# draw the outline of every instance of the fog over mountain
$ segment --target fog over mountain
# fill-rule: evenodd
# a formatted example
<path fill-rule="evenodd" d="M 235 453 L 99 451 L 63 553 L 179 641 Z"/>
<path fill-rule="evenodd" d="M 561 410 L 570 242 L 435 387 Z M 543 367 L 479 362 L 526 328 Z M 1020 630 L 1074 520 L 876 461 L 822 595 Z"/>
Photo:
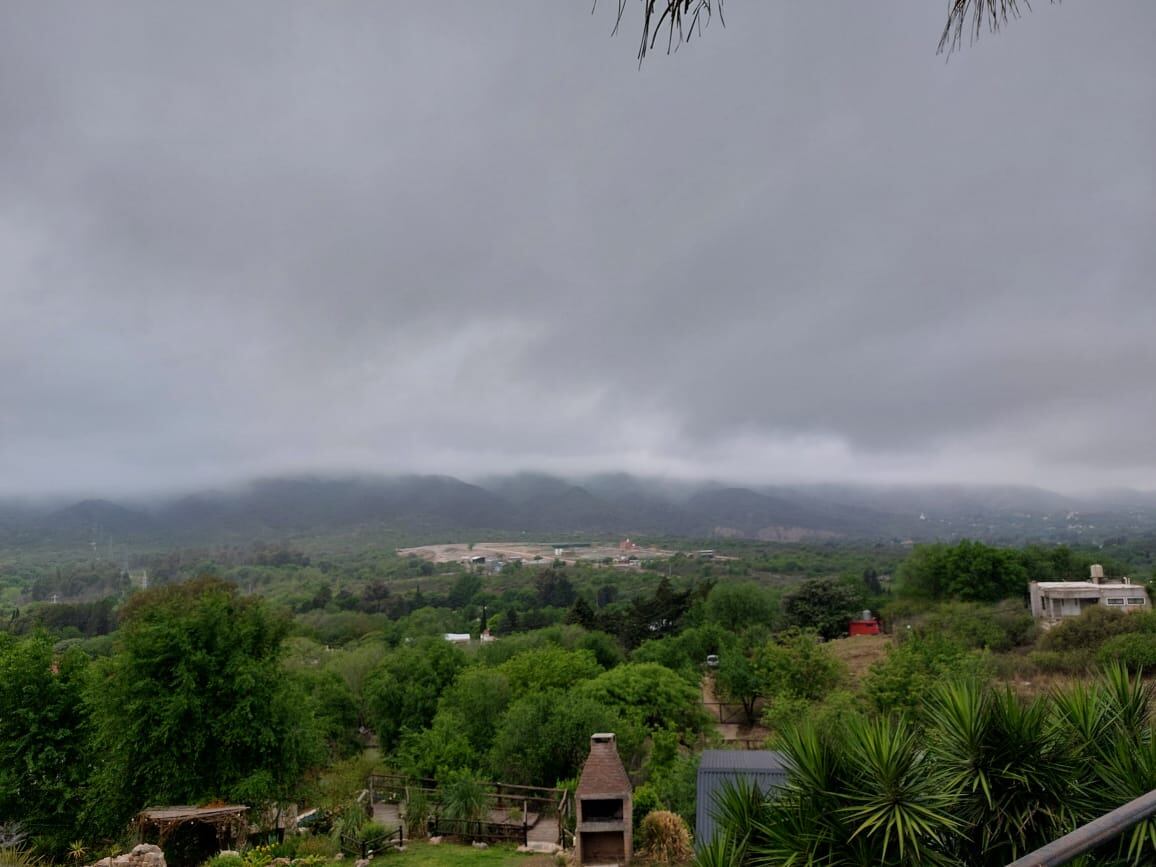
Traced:
<path fill-rule="evenodd" d="M 126 499 L 231 486 L 256 477 L 441 474 L 472 479 L 532 471 L 574 478 L 620 473 L 687 481 L 716 480 L 652 523 L 697 532 L 720 523 L 855 529 L 854 510 L 881 510 L 873 495 L 789 497 L 791 518 L 766 502 L 795 485 L 1009 484 L 1064 491 L 1156 488 L 1156 403 L 1149 380 L 1156 365 L 1156 111 L 1156 5 L 1149 0 L 1048 4 L 945 61 L 935 54 L 945 3 L 728 3 L 727 26 L 637 67 L 634 5 L 619 37 L 611 37 L 615 4 L 519 2 L 343 3 L 114 0 L 94 5 L 9 0 L 0 16 L 0 496 Z M 462 493 L 460 520 L 472 525 L 489 514 L 534 516 L 538 494 L 483 487 Z M 558 511 L 616 528 L 632 506 L 587 487 L 557 490 Z M 193 499 L 176 508 L 184 521 L 222 521 L 220 510 Z"/>
<path fill-rule="evenodd" d="M 868 540 L 897 542 L 976 538 L 998 542 L 1036 541 L 1093 544 L 1122 537 L 1156 533 L 1156 495 L 1119 492 L 1109 496 L 1075 498 L 1035 488 L 1004 486 L 737 486 L 716 482 L 675 482 L 616 474 L 567 479 L 535 473 L 468 481 L 446 476 L 348 477 L 287 477 L 266 479 L 226 489 L 196 491 L 162 498 L 0 503 L 0 546 L 51 543 L 93 545 L 98 550 L 142 543 L 216 544 L 260 538 L 330 537 L 356 531 L 362 539 L 418 538 L 449 542 L 479 535 L 506 539 L 593 538 L 641 536 L 710 540 L 748 539 L 772 542 Z"/>

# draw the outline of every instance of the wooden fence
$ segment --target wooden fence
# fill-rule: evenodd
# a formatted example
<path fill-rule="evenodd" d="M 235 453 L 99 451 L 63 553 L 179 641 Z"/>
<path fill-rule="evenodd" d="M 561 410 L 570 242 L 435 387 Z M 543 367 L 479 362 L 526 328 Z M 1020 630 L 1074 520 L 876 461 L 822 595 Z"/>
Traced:
<path fill-rule="evenodd" d="M 520 840 L 524 843 L 531 828 L 544 820 L 554 821 L 557 826 L 557 842 L 565 848 L 564 832 L 573 807 L 568 790 L 563 789 L 484 782 L 483 786 L 490 820 L 481 820 L 471 831 L 483 839 Z M 443 799 L 441 788 L 435 780 L 383 773 L 369 775 L 367 789 L 370 803 L 403 803 L 408 800 L 410 792 L 419 791 L 423 793 L 432 809 L 431 823 L 436 823 L 436 827 L 446 829 L 454 827 L 453 821 L 440 816 Z M 495 816 L 508 816 L 511 810 L 520 814 L 520 822 L 494 820 Z M 430 833 L 459 833 L 455 831 L 444 830 Z M 459 830 L 465 831 L 464 824 Z"/>

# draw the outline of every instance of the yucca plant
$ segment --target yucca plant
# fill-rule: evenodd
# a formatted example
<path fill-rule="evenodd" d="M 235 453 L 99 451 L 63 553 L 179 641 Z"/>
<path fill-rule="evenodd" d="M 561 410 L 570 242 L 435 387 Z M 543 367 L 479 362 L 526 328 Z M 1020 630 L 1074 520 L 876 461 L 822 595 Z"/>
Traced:
<path fill-rule="evenodd" d="M 725 781 L 715 796 L 715 803 L 709 807 L 719 832 L 704 857 L 720 857 L 725 853 L 730 859 L 722 862 L 732 866 L 750 863 L 752 844 L 762 848 L 767 841 L 763 836 L 769 817 L 769 807 L 767 798 L 754 781 L 742 778 Z M 699 809 L 705 809 L 707 805 L 700 805 Z"/>
<path fill-rule="evenodd" d="M 1091 799 L 1098 802 L 1097 811 L 1101 814 L 1156 789 L 1156 744 L 1148 731 L 1148 736 L 1137 742 L 1122 739 L 1114 742 L 1105 750 L 1097 769 L 1097 785 L 1090 787 Z M 1156 819 L 1149 818 L 1137 824 L 1120 837 L 1116 850 L 1116 859 L 1121 863 L 1136 865 L 1156 864 Z"/>
<path fill-rule="evenodd" d="M 737 853 L 733 841 L 729 835 L 724 832 L 716 835 L 714 839 L 705 844 L 701 844 L 697 850 L 693 862 L 693 867 L 736 867 L 745 863 L 744 858 Z"/>
<path fill-rule="evenodd" d="M 850 840 L 867 842 L 875 864 L 925 865 L 949 863 L 944 851 L 962 827 L 952 811 L 956 798 L 954 792 L 944 791 L 932 772 L 932 765 L 915 731 L 905 720 L 852 718 L 847 724 L 849 777 L 843 814 L 855 827 Z"/>
<path fill-rule="evenodd" d="M 1125 666 L 1117 662 L 1106 665 L 1101 676 L 1102 689 L 1113 716 L 1115 735 L 1134 741 L 1142 739 L 1148 733 L 1152 715 L 1153 687 L 1142 679 L 1141 673 L 1130 674 Z"/>
<path fill-rule="evenodd" d="M 937 785 L 957 798 L 953 812 L 962 825 L 953 850 L 960 864 L 977 865 L 1007 863 L 1060 835 L 1065 828 L 1074 826 L 1069 782 L 1077 765 L 1048 725 L 1050 705 L 1045 698 L 1023 703 L 1009 690 L 988 689 L 973 681 L 943 684 L 928 698 L 927 733 Z"/>
<path fill-rule="evenodd" d="M 930 772 L 928 756 L 912 727 L 903 720 L 850 718 L 830 733 L 821 733 L 807 725 L 784 734 L 779 743 L 789 770 L 788 783 L 765 805 L 765 815 L 752 819 L 746 859 L 735 863 L 789 865 L 933 865 L 950 863 L 947 852 L 960 824 L 951 811 L 955 799 L 939 787 Z M 732 830 L 731 837 L 741 846 L 742 837 Z"/>

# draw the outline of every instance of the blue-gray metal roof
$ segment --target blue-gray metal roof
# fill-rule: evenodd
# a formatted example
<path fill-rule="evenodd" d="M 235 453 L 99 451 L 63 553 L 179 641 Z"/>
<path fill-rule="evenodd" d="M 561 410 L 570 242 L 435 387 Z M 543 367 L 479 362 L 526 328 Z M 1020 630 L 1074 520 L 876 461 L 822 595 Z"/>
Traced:
<path fill-rule="evenodd" d="M 707 750 L 702 753 L 697 776 L 697 787 L 695 833 L 696 845 L 702 845 L 710 841 L 716 833 L 716 822 L 713 814 L 716 809 L 715 798 L 729 780 L 747 779 L 755 782 L 763 792 L 767 792 L 784 784 L 787 779 L 787 771 L 781 754 L 773 751 L 759 750 Z"/>
<path fill-rule="evenodd" d="M 749 770 L 786 771 L 780 752 L 765 750 L 703 750 L 698 770 L 719 771 Z"/>

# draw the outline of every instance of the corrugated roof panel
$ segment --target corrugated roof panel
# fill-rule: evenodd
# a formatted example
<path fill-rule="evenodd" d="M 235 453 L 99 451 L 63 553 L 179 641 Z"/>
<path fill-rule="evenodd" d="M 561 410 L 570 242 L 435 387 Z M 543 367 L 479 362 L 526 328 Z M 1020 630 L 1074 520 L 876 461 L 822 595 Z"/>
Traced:
<path fill-rule="evenodd" d="M 780 752 L 765 750 L 703 750 L 699 766 L 699 770 L 786 770 Z"/>
<path fill-rule="evenodd" d="M 695 836 L 696 845 L 705 844 L 713 838 L 717 829 L 714 814 L 716 807 L 715 798 L 729 780 L 747 779 L 753 781 L 762 791 L 767 792 L 786 783 L 788 774 L 781 754 L 773 751 L 708 750 L 703 752 L 697 777 Z"/>

